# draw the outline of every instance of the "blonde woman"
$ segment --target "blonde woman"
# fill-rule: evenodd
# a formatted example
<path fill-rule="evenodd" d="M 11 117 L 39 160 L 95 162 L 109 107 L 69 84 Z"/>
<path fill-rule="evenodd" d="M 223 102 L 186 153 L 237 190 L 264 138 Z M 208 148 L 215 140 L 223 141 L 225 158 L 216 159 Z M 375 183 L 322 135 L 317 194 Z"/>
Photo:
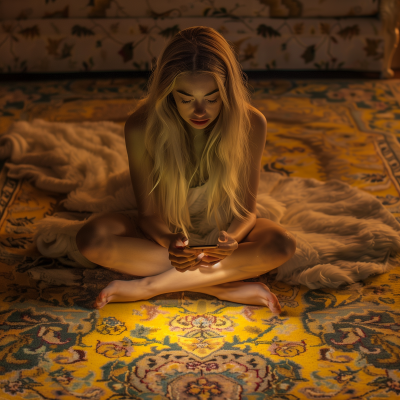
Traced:
<path fill-rule="evenodd" d="M 218 32 L 211 28 L 199 26 L 180 31 L 164 49 L 150 78 L 147 93 L 125 124 L 125 134 L 131 178 L 137 204 L 137 216 L 121 212 L 102 215 L 86 223 L 77 234 L 76 243 L 81 254 L 89 260 L 104 267 L 143 278 L 130 281 L 114 281 L 104 288 L 95 301 L 94 308 L 100 308 L 110 302 L 126 302 L 144 300 L 167 292 L 190 291 L 208 294 L 223 300 L 245 304 L 268 306 L 272 312 L 281 313 L 279 301 L 266 285 L 258 282 L 242 282 L 248 278 L 255 277 L 279 267 L 294 255 L 296 247 L 295 239 L 279 225 L 267 219 L 256 217 L 256 197 L 259 181 L 261 159 L 266 140 L 267 124 L 264 115 L 250 104 L 250 94 L 240 66 L 230 45 Z M 190 248 L 191 245 L 217 245 L 216 248 Z"/>

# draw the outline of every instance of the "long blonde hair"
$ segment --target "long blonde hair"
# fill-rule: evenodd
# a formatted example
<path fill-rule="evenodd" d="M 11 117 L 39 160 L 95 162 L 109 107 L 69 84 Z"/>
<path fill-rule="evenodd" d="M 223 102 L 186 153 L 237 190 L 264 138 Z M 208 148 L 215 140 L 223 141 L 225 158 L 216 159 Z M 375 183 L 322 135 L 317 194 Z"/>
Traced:
<path fill-rule="evenodd" d="M 154 165 L 151 175 L 152 189 L 149 195 L 154 191 L 155 205 L 173 233 L 182 232 L 189 238 L 188 229 L 192 228 L 187 202 L 189 187 L 197 171 L 193 161 L 193 144 L 184 120 L 179 113 L 172 94 L 176 79 L 180 74 L 208 73 L 215 79 L 223 103 L 219 116 L 204 130 L 207 140 L 199 165 L 198 177 L 201 183 L 205 182 L 205 171 L 209 175 L 207 215 L 208 223 L 213 214 L 219 230 L 227 229 L 226 223 L 234 216 L 242 220 L 250 215 L 250 211 L 245 208 L 244 200 L 249 190 L 249 170 L 250 158 L 249 149 L 250 113 L 254 108 L 250 103 L 251 94 L 248 88 L 246 76 L 243 72 L 232 47 L 218 32 L 211 28 L 199 26 L 185 29 L 177 33 L 165 47 L 157 61 L 149 80 L 147 94 L 138 103 L 136 108 L 143 107 L 146 114 L 145 145 Z"/>

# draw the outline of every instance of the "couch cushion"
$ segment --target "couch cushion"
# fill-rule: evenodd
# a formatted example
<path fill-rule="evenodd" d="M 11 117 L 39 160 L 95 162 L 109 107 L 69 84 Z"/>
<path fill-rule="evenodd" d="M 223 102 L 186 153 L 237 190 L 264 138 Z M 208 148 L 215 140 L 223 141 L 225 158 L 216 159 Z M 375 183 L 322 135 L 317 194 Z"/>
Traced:
<path fill-rule="evenodd" d="M 0 43 L 13 44 L 0 46 L 0 72 L 48 72 L 150 70 L 155 59 L 160 53 L 165 45 L 179 30 L 198 25 L 199 18 L 183 18 L 156 20 L 152 18 L 122 19 L 70 19 L 53 20 L 43 19 L 20 21 L 2 21 L 4 31 L 0 33 Z M 372 18 L 320 19 L 280 19 L 246 18 L 235 21 L 229 19 L 203 18 L 202 23 L 220 32 L 234 47 L 244 70 L 285 69 L 347 69 L 379 71 L 382 66 L 384 40 L 379 34 L 382 29 L 380 20 Z"/>
<path fill-rule="evenodd" d="M 116 2 L 109 0 L 59 0 L 55 1 L 9 0 L 0 0 L 0 19 L 28 19 L 51 18 L 116 18 L 139 17 L 173 18 L 180 17 L 199 17 L 204 16 L 221 18 L 232 17 L 316 17 L 368 16 L 378 13 L 379 0 L 238 0 L 233 3 L 231 0 L 215 0 L 213 6 L 209 5 L 210 1 L 198 0 L 120 0 Z"/>

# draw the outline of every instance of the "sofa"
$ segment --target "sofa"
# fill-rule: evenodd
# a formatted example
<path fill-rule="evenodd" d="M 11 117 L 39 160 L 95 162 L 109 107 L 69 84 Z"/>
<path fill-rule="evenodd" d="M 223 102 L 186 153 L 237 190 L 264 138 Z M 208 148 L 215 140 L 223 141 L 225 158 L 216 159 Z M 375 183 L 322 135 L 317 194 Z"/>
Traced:
<path fill-rule="evenodd" d="M 0 73 L 54 73 L 100 71 L 147 71 L 151 70 L 160 51 L 176 32 L 185 28 L 199 25 L 212 27 L 222 34 L 234 48 L 244 70 L 347 70 L 380 72 L 382 77 L 390 77 L 394 74 L 390 68 L 392 57 L 398 41 L 398 24 L 400 13 L 400 0 L 238 0 L 234 2 L 226 0 L 5 0 L 0 0 Z"/>

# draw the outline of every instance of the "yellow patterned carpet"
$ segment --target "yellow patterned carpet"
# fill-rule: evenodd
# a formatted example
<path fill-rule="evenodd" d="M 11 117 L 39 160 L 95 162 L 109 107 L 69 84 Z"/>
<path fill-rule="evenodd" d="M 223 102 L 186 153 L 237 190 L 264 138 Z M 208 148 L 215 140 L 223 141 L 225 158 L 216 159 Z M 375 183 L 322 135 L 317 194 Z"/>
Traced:
<path fill-rule="evenodd" d="M 61 209 L 62 196 L 34 188 L 30 183 L 7 178 L 6 168 L 1 165 L 0 184 L 1 237 L 0 260 L 0 399 L 152 399 L 245 400 L 346 399 L 400 399 L 400 267 L 339 290 L 327 289 L 311 290 L 303 286 L 291 286 L 274 281 L 267 275 L 260 277 L 279 298 L 284 310 L 280 316 L 273 316 L 267 308 L 224 302 L 210 296 L 190 292 L 167 294 L 136 303 L 110 304 L 100 311 L 84 307 L 93 297 L 93 282 L 112 280 L 112 274 L 103 269 L 89 270 L 69 268 L 55 260 L 41 257 L 33 245 L 33 223 Z M 262 163 L 264 169 L 295 177 L 311 177 L 321 180 L 340 179 L 377 197 L 393 215 L 400 218 L 400 81 L 309 80 L 305 81 L 276 80 L 272 81 L 252 81 L 254 105 L 263 112 L 269 121 L 268 138 Z M 108 120 L 122 123 L 145 87 L 145 79 L 95 79 L 0 84 L 0 133 L 5 133 L 13 121 L 41 118 L 51 121 L 89 121 Z"/>

